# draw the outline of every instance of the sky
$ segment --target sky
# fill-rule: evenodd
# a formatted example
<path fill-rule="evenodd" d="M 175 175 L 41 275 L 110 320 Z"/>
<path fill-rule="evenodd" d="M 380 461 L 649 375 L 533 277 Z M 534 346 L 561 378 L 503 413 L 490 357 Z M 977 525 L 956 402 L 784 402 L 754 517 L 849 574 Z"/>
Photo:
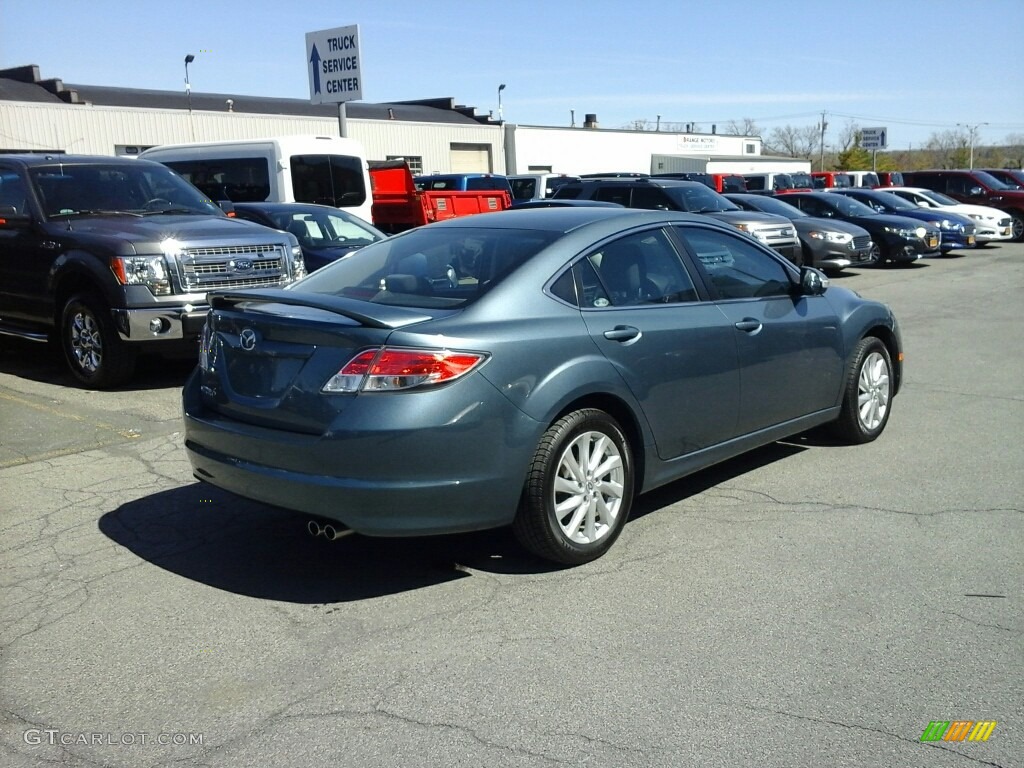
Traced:
<path fill-rule="evenodd" d="M 36 64 L 43 78 L 59 78 L 66 83 L 184 91 L 186 54 L 196 56 L 188 69 L 192 92 L 309 99 L 309 66 L 305 53 L 305 33 L 358 24 L 364 102 L 381 102 L 443 97 L 497 116 L 500 83 L 502 118 L 511 123 L 565 127 L 594 113 L 601 128 L 696 123 L 705 131 L 751 118 L 766 136 L 775 127 L 817 125 L 825 112 L 828 144 L 846 126 L 887 128 L 889 149 L 919 148 L 934 134 L 971 126 L 978 146 L 1004 143 L 1007 136 L 1024 134 L 1024 0 L 861 0 L 853 3 L 828 0 L 618 0 L 437 0 L 241 0 L 237 2 L 180 0 L 0 0 L 0 68 Z"/>

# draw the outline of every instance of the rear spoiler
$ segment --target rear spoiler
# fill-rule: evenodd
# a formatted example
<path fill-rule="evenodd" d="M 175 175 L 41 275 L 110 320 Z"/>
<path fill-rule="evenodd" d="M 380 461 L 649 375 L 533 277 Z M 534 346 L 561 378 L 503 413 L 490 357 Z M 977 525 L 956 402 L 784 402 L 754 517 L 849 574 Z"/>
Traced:
<path fill-rule="evenodd" d="M 212 291 L 207 294 L 207 300 L 213 309 L 232 309 L 243 303 L 274 304 L 314 308 L 333 313 L 356 321 L 366 327 L 381 329 L 395 329 L 433 319 L 433 316 L 414 309 L 390 305 L 373 304 L 353 299 L 309 292 L 298 293 L 281 289 L 260 289 L 255 291 Z M 373 315 L 365 311 L 367 306 L 373 306 Z"/>

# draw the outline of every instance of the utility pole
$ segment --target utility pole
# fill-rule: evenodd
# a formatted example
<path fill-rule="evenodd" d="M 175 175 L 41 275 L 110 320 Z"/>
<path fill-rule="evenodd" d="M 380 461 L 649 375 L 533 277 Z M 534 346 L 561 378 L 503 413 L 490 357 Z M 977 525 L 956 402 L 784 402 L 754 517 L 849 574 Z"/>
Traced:
<path fill-rule="evenodd" d="M 826 119 L 826 112 L 823 110 L 820 125 L 820 165 L 819 170 L 824 172 L 824 139 L 826 130 L 828 126 Z"/>

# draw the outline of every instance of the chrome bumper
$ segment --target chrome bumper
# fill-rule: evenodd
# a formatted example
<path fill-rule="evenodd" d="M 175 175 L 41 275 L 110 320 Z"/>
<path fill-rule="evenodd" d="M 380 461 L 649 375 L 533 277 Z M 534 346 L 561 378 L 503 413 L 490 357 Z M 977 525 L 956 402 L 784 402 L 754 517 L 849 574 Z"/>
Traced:
<path fill-rule="evenodd" d="M 205 321 L 208 306 L 197 307 L 191 304 L 178 307 L 167 307 L 136 309 L 116 309 L 112 311 L 116 327 L 121 338 L 126 341 L 175 340 L 194 338 L 198 336 Z"/>

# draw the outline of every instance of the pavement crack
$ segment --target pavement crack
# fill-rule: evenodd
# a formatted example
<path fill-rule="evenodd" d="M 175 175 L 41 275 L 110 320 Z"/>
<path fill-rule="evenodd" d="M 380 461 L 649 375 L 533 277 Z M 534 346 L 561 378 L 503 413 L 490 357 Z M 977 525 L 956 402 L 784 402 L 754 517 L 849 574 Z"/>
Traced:
<path fill-rule="evenodd" d="M 853 724 L 836 721 L 825 718 L 820 718 L 746 704 L 731 704 L 749 710 L 792 719 L 871 733 L 918 746 L 938 749 L 981 765 L 992 766 L 996 768 L 1007 768 L 1001 764 L 994 762 L 980 759 L 933 742 L 924 742 L 880 729 L 867 726 Z"/>

